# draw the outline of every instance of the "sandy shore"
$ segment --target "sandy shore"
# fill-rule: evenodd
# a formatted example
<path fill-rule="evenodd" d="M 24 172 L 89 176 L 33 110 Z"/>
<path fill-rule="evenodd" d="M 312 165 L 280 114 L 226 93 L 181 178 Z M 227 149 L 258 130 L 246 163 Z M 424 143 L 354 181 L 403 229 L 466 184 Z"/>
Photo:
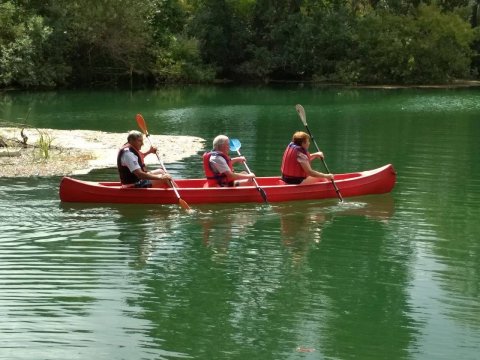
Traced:
<path fill-rule="evenodd" d="M 118 148 L 126 142 L 127 133 L 109 133 L 97 131 L 75 130 L 38 129 L 29 128 L 24 130 L 24 134 L 28 136 L 27 147 L 23 147 L 21 141 L 22 139 L 19 128 L 10 128 L 2 127 L 0 131 L 0 139 L 7 140 L 8 148 L 0 148 L 0 177 L 60 176 L 88 173 L 91 169 L 116 167 L 116 159 Z M 165 163 L 174 162 L 196 154 L 204 148 L 205 141 L 201 138 L 188 136 L 151 135 L 150 138 Z M 42 156 L 38 141 L 42 133 L 45 139 L 51 139 L 51 146 L 49 150 L 47 160 Z M 158 164 L 158 160 L 153 153 L 146 157 L 146 164 Z M 145 140 L 144 150 L 148 150 L 150 144 Z"/>

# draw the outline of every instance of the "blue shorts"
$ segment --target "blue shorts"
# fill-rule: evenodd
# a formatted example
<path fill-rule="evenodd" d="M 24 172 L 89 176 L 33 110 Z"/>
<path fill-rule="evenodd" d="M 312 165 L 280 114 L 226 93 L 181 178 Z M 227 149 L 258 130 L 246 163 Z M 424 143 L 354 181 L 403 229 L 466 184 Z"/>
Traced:
<path fill-rule="evenodd" d="M 152 182 L 150 180 L 142 179 L 138 181 L 134 184 L 135 189 L 136 188 L 148 188 L 152 187 Z"/>

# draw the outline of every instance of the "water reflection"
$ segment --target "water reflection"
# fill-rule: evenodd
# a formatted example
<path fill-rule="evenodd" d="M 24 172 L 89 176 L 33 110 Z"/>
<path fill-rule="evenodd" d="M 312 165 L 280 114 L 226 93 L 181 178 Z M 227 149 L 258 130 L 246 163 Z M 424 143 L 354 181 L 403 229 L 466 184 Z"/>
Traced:
<path fill-rule="evenodd" d="M 394 300 L 404 309 L 397 318 L 389 300 L 379 314 L 380 318 L 388 312 L 393 323 L 377 324 L 379 331 L 393 331 L 402 344 L 399 348 L 404 349 L 413 341 L 409 327 L 412 321 L 407 315 L 405 286 L 386 287 L 383 294 L 375 294 L 378 283 L 371 278 L 367 268 L 381 264 L 386 252 L 390 257 L 388 245 L 376 241 L 383 238 L 395 210 L 393 198 L 387 195 L 354 199 L 343 204 L 332 201 L 275 204 L 270 208 L 253 205 L 236 205 L 205 207 L 198 210 L 197 219 L 198 231 L 190 231 L 194 239 L 184 249 L 183 261 L 196 260 L 189 268 L 171 267 L 168 274 L 162 273 L 160 263 L 153 263 L 158 282 L 150 282 L 146 290 L 135 302 L 145 308 L 146 314 L 155 313 L 159 319 L 155 330 L 171 344 L 182 340 L 175 339 L 164 331 L 163 326 L 175 330 L 175 334 L 185 337 L 196 351 L 188 355 L 206 358 L 213 354 L 202 338 L 218 339 L 216 354 L 229 354 L 230 358 L 255 357 L 268 358 L 282 358 L 285 354 L 305 349 L 315 352 L 319 342 L 323 344 L 322 352 L 334 357 L 334 351 L 345 347 L 352 332 L 342 333 L 340 329 L 355 327 L 356 319 L 370 316 L 371 306 L 383 306 L 379 298 Z M 357 242 L 372 242 L 373 249 L 357 252 L 359 244 L 352 245 L 353 236 L 346 227 L 361 221 L 371 222 L 371 236 L 359 238 Z M 383 278 L 388 284 L 397 281 L 397 273 L 387 271 Z M 329 231 L 348 232 L 348 238 L 331 237 Z M 400 271 L 402 283 L 407 279 L 407 264 L 403 264 Z M 367 337 L 361 337 L 371 350 L 379 348 Z M 262 353 L 262 349 L 275 349 L 273 354 Z M 176 323 L 171 319 L 188 319 L 186 323 Z M 277 343 L 273 339 L 291 339 L 284 343 Z M 363 288 L 356 288 L 356 282 L 363 283 Z M 402 358 L 403 354 L 396 354 L 393 358 Z M 357 307 L 352 306 L 354 299 L 358 302 Z M 323 334 L 319 340 L 314 334 Z M 348 357 L 347 349 L 342 358 Z"/>
<path fill-rule="evenodd" d="M 249 231 L 253 231 L 256 221 L 269 222 L 271 226 L 278 229 L 284 246 L 291 249 L 294 257 L 302 256 L 311 244 L 320 243 L 323 229 L 337 217 L 346 216 L 358 216 L 385 223 L 393 216 L 395 210 L 393 197 L 389 194 L 384 195 L 368 196 L 356 199 L 350 199 L 341 204 L 334 200 L 327 200 L 319 202 L 294 202 L 278 203 L 268 206 L 238 204 L 225 206 L 221 205 L 214 208 L 199 208 L 196 219 L 201 228 L 203 244 L 213 249 L 215 253 L 225 254 L 232 239 L 241 240 Z M 277 227 L 273 223 L 278 223 Z"/>
<path fill-rule="evenodd" d="M 394 201 L 391 194 L 377 196 L 363 197 L 356 199 L 348 199 L 343 203 L 339 203 L 335 200 L 307 203 L 300 205 L 297 203 L 287 203 L 274 207 L 275 211 L 280 215 L 280 225 L 283 244 L 290 249 L 294 263 L 298 263 L 306 254 L 310 246 L 321 243 L 322 233 L 336 218 L 344 216 L 358 216 L 381 222 L 386 222 L 394 215 Z"/>
<path fill-rule="evenodd" d="M 220 257 L 226 254 L 230 243 L 233 239 L 240 240 L 244 238 L 262 214 L 262 207 L 240 204 L 226 206 L 222 205 L 211 209 L 199 209 L 197 216 L 197 222 L 201 225 L 202 240 L 203 244 L 212 250 L 215 255 Z"/>
<path fill-rule="evenodd" d="M 172 243 L 168 241 L 170 235 L 178 225 L 177 218 L 182 216 L 181 211 L 174 206 L 144 206 L 124 204 L 109 204 L 105 205 L 65 203 L 60 203 L 60 207 L 70 219 L 81 218 L 85 222 L 85 214 L 89 214 L 97 219 L 103 212 L 111 219 L 112 225 L 118 232 L 115 237 L 120 243 L 121 247 L 126 249 L 125 252 L 129 254 L 130 264 L 133 268 L 140 269 L 145 266 L 155 253 L 164 251 L 168 252 Z"/>
<path fill-rule="evenodd" d="M 198 207 L 196 215 L 190 219 L 195 221 L 199 228 L 193 238 L 199 238 L 204 246 L 211 251 L 212 259 L 222 262 L 228 261 L 228 256 L 238 256 L 238 247 L 243 246 L 251 238 L 264 239 L 258 241 L 271 241 L 277 238 L 289 255 L 289 262 L 294 266 L 300 266 L 310 250 L 320 246 L 324 231 L 330 227 L 333 222 L 338 222 L 342 217 L 361 218 L 381 224 L 388 224 L 395 211 L 394 198 L 389 194 L 382 195 L 368 196 L 355 199 L 349 199 L 343 203 L 339 203 L 334 199 L 322 201 L 275 203 L 270 206 L 254 204 L 241 204 Z M 234 255 L 228 255 L 233 242 Z M 254 243 L 255 248 L 261 245 Z M 279 253 L 280 258 L 285 256 Z M 269 229 L 267 234 L 264 229 Z"/>

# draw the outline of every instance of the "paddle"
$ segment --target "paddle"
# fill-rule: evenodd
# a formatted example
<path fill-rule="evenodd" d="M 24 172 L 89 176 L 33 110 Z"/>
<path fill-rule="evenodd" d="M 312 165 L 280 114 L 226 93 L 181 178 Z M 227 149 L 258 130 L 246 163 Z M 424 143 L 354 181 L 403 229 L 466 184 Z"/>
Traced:
<path fill-rule="evenodd" d="M 305 111 L 302 105 L 298 104 L 297 104 L 295 108 L 299 116 L 316 148 L 319 153 L 320 150 L 309 128 L 307 124 Z M 336 185 L 335 181 L 332 178 L 331 180 L 340 202 L 344 202 L 341 194 L 339 190 Z M 322 161 L 328 173 L 332 174 L 331 173 L 323 157 L 322 156 Z"/>
<path fill-rule="evenodd" d="M 242 156 L 239 149 L 241 148 L 241 142 L 237 139 L 230 139 L 229 145 L 231 151 L 236 151 L 239 156 Z M 256 187 L 263 199 L 266 204 L 268 204 L 267 196 L 265 192 L 258 184 L 255 178 L 253 178 L 253 181 Z M 246 162 L 244 162 L 245 167 L 249 174 L 251 174 L 252 173 L 249 168 Z"/>
<path fill-rule="evenodd" d="M 136 116 L 136 120 L 139 127 L 143 133 L 144 133 L 148 140 L 150 144 L 151 147 L 152 145 L 147 128 L 146 122 L 141 114 L 137 114 Z M 188 204 L 185 200 L 181 199 L 180 195 L 173 180 L 170 183 L 173 189 L 181 207 L 188 211 L 191 210 Z M 166 169 L 162 160 L 157 151 L 155 153 L 158 159 L 163 170 L 167 173 Z"/>

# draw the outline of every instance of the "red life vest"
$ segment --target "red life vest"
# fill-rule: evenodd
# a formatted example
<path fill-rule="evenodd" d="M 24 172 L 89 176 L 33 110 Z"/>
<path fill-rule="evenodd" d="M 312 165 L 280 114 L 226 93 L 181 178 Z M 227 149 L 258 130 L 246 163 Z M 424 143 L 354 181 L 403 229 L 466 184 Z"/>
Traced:
<path fill-rule="evenodd" d="M 310 155 L 302 146 L 295 145 L 292 141 L 287 147 L 285 151 L 283 156 L 281 168 L 282 176 L 293 178 L 306 178 L 307 176 L 306 172 L 303 169 L 297 159 L 298 152 L 304 153 L 309 159 Z"/>
<path fill-rule="evenodd" d="M 229 181 L 228 177 L 225 173 L 219 174 L 215 173 L 212 168 L 210 162 L 210 157 L 215 154 L 220 156 L 224 158 L 229 168 L 233 173 L 233 165 L 231 159 L 226 155 L 221 152 L 215 151 L 214 150 L 209 152 L 204 153 L 203 158 L 203 165 L 207 180 L 209 186 L 216 186 L 218 185 L 223 187 L 226 186 L 233 186 L 233 181 Z"/>
<path fill-rule="evenodd" d="M 144 156 L 140 151 L 138 151 L 132 146 L 128 143 L 127 143 L 121 147 L 118 153 L 117 158 L 117 166 L 119 173 L 120 179 L 122 184 L 133 184 L 140 180 L 137 176 L 130 171 L 128 167 L 121 165 L 121 159 L 122 155 L 127 151 L 131 151 L 138 158 L 138 162 L 142 170 L 145 171 Z"/>

